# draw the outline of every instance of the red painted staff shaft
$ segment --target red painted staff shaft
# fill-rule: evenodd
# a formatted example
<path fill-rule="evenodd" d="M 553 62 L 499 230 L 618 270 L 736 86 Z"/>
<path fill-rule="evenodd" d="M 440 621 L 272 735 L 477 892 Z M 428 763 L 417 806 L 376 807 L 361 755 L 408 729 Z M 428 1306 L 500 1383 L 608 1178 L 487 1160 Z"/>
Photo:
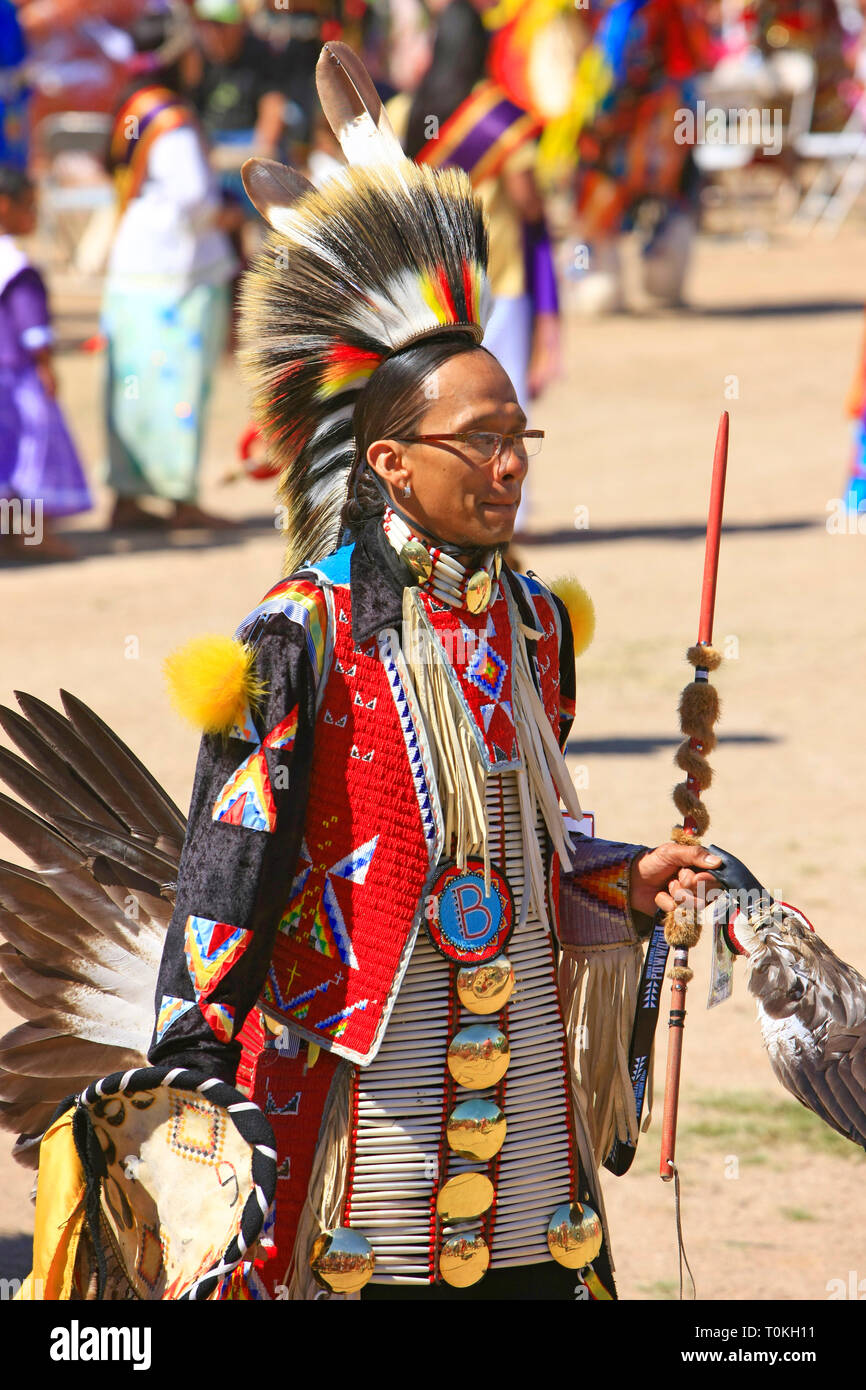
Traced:
<path fill-rule="evenodd" d="M 728 450 L 729 417 L 726 411 L 721 415 L 716 438 L 708 518 L 699 625 L 698 644 L 712 643 L 714 611 Z M 683 978 L 675 978 L 672 983 L 669 1023 L 669 1040 L 666 1069 L 660 1164 L 660 1177 L 667 1182 L 673 1177 L 675 1155 L 687 985 Z M 689 950 L 680 946 L 674 949 L 674 966 L 687 967 Z M 693 819 L 686 815 L 683 828 L 693 834 L 698 829 Z M 699 785 L 691 775 L 687 777 L 688 788 L 699 795 Z M 690 738 L 690 746 L 700 753 L 703 749 L 699 741 Z"/>
<path fill-rule="evenodd" d="M 721 415 L 716 438 L 707 529 L 698 640 L 699 644 L 712 642 L 714 611 L 727 463 L 729 424 L 729 413 L 725 411 Z"/>

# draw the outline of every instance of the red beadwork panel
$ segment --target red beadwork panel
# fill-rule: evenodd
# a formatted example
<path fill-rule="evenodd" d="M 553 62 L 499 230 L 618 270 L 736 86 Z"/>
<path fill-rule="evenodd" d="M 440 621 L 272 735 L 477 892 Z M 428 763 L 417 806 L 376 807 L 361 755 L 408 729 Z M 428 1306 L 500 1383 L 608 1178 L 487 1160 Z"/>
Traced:
<path fill-rule="evenodd" d="M 429 871 L 436 826 L 428 771 L 389 649 L 380 650 L 375 639 L 360 649 L 353 645 L 349 588 L 337 586 L 334 591 L 334 658 L 317 719 L 310 795 L 301 852 L 279 931 L 261 1003 L 305 1035 L 351 1060 L 366 1061 L 374 1051 Z"/>

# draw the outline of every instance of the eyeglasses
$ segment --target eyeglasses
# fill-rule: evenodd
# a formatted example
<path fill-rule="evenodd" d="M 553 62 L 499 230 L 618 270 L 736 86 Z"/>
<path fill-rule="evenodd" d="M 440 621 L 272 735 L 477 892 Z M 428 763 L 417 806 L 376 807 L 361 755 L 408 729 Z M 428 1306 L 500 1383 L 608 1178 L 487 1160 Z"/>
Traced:
<path fill-rule="evenodd" d="M 485 464 L 499 458 L 507 451 L 512 451 L 520 459 L 532 458 L 540 452 L 545 434 L 544 430 L 529 430 L 506 434 L 484 431 L 420 435 L 395 437 L 396 441 L 411 443 L 422 442 L 435 444 L 450 441 L 458 441 L 463 443 L 466 456 L 475 463 Z"/>

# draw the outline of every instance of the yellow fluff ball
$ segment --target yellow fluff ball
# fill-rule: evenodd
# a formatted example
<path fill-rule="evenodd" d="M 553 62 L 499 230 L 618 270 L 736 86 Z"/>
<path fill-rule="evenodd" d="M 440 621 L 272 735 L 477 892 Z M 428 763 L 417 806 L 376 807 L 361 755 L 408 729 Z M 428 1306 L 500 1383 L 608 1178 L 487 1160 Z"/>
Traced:
<path fill-rule="evenodd" d="M 264 686 L 254 673 L 254 652 L 235 639 L 222 635 L 204 635 L 193 639 L 165 660 L 164 669 L 172 705 L 179 714 L 205 733 L 228 733 L 236 719 L 241 718 L 247 705 L 254 706 L 264 694 Z"/>
<path fill-rule="evenodd" d="M 575 657 L 582 655 L 593 640 L 595 629 L 595 612 L 593 603 L 588 593 L 578 581 L 569 575 L 558 579 L 552 585 L 553 592 L 562 600 L 568 612 L 571 625 L 574 643 Z"/>

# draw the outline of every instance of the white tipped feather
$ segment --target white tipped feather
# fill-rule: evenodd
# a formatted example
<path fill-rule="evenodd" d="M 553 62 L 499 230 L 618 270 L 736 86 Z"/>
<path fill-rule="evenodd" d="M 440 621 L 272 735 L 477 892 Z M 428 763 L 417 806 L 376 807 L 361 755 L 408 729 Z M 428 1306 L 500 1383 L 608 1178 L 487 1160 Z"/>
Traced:
<path fill-rule="evenodd" d="M 293 204 L 312 190 L 314 186 L 297 171 L 272 160 L 255 157 L 246 161 L 242 167 L 241 173 L 245 189 L 251 201 L 266 221 L 276 230 L 282 232 L 285 224 L 290 224 L 290 209 Z"/>
<path fill-rule="evenodd" d="M 357 167 L 368 167 L 378 165 L 398 165 L 406 161 L 405 154 L 394 132 L 382 102 L 362 62 L 347 45 L 340 43 L 326 43 L 323 48 L 316 69 L 317 87 L 323 111 L 350 165 Z"/>

